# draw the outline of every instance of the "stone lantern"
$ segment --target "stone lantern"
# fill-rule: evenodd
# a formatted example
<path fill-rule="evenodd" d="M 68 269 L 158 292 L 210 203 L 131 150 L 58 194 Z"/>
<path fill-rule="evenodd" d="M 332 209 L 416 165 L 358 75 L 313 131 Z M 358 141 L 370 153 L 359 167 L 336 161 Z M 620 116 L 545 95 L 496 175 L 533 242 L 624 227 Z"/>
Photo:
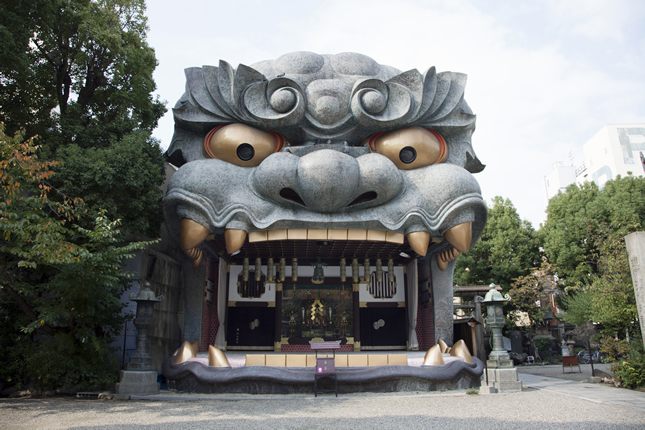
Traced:
<path fill-rule="evenodd" d="M 486 294 L 482 302 L 487 308 L 487 316 L 485 320 L 486 324 L 492 328 L 493 342 L 492 351 L 489 355 L 489 360 L 510 360 L 508 352 L 504 349 L 503 344 L 502 330 L 505 325 L 506 321 L 503 311 L 503 304 L 511 300 L 510 296 L 507 293 L 503 298 L 500 292 L 496 290 L 495 285 L 491 283 L 491 288 Z"/>
<path fill-rule="evenodd" d="M 517 369 L 513 366 L 513 362 L 510 358 L 508 352 L 504 349 L 503 344 L 502 330 L 506 322 L 503 310 L 503 304 L 511 300 L 509 295 L 502 296 L 496 288 L 495 284 L 490 284 L 491 289 L 486 294 L 482 302 L 487 308 L 487 316 L 485 319 L 486 324 L 491 327 L 493 338 L 493 347 L 486 364 L 486 380 L 480 391 L 483 394 L 488 394 L 500 392 L 505 392 L 522 391 L 522 382 L 517 380 Z"/>
<path fill-rule="evenodd" d="M 121 382 L 117 383 L 116 390 L 117 394 L 155 394 L 159 393 L 159 385 L 157 382 L 157 373 L 155 370 L 152 358 L 149 354 L 147 346 L 149 329 L 151 324 L 154 311 L 154 305 L 164 299 L 164 295 L 156 297 L 154 292 L 150 289 L 151 283 L 146 281 L 138 295 L 130 294 L 130 300 L 137 302 L 137 309 L 134 323 L 138 330 L 137 341 L 135 352 L 131 356 L 125 370 L 121 370 Z"/>

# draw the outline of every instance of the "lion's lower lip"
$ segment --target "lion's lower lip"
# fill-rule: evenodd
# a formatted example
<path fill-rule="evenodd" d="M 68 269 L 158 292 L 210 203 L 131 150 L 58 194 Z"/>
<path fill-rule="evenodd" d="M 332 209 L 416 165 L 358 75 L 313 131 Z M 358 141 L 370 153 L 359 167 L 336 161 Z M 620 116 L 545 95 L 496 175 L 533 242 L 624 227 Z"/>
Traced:
<path fill-rule="evenodd" d="M 386 242 L 399 244 L 403 244 L 405 238 L 402 233 L 390 232 L 378 230 L 352 229 L 284 229 L 280 230 L 268 230 L 254 231 L 249 233 L 249 243 L 279 240 L 341 240 Z"/>

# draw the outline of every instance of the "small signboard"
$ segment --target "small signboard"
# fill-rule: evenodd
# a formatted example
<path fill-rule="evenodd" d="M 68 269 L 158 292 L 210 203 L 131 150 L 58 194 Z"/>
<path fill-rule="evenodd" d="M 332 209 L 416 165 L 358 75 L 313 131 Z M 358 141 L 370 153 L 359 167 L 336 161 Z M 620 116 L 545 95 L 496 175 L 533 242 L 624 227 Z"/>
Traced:
<path fill-rule="evenodd" d="M 316 373 L 321 374 L 326 374 L 335 373 L 335 358 L 316 358 Z"/>

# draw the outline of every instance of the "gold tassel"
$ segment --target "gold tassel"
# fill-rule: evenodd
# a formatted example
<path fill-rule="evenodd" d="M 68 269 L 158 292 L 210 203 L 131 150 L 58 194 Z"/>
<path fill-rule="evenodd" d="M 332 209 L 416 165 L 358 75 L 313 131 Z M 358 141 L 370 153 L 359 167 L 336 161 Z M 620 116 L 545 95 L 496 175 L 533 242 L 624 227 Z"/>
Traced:
<path fill-rule="evenodd" d="M 256 282 L 260 282 L 261 278 L 261 260 L 260 258 L 256 258 L 255 263 L 255 278 Z"/>
<path fill-rule="evenodd" d="M 280 260 L 279 273 L 279 280 L 280 282 L 284 282 L 285 278 L 286 265 L 286 261 L 285 258 L 281 258 Z"/>
<path fill-rule="evenodd" d="M 358 259 L 353 259 L 352 262 L 352 272 L 353 282 L 354 284 L 358 284 L 359 282 L 359 268 Z"/>
<path fill-rule="evenodd" d="M 370 261 L 369 259 L 365 259 L 364 262 L 364 283 L 369 283 L 370 281 Z"/>
<path fill-rule="evenodd" d="M 274 266 L 273 258 L 269 258 L 267 262 L 267 282 L 274 282 L 275 280 L 273 272 Z"/>

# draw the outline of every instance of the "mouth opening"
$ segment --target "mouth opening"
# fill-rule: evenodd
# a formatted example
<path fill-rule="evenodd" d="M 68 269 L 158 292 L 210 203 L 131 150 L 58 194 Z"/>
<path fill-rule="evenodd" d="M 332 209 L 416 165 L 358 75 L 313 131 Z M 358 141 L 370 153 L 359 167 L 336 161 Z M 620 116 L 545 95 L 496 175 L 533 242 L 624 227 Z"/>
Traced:
<path fill-rule="evenodd" d="M 385 231 L 352 229 L 287 229 L 283 230 L 273 230 L 251 231 L 239 251 L 232 254 L 226 252 L 227 247 L 225 237 L 217 236 L 210 236 L 207 240 L 212 249 L 228 262 L 234 264 L 243 264 L 244 259 L 249 259 L 252 265 L 259 257 L 265 264 L 267 258 L 273 258 L 277 265 L 279 258 L 286 258 L 289 265 L 292 258 L 297 258 L 300 265 L 306 266 L 316 263 L 319 259 L 326 264 L 333 266 L 339 266 L 341 258 L 345 258 L 349 265 L 353 258 L 359 259 L 362 265 L 365 259 L 371 259 L 373 264 L 379 259 L 386 263 L 391 258 L 396 265 L 406 264 L 418 256 L 411 246 L 403 233 Z M 438 238 L 431 241 L 430 246 L 436 245 L 440 241 Z"/>

